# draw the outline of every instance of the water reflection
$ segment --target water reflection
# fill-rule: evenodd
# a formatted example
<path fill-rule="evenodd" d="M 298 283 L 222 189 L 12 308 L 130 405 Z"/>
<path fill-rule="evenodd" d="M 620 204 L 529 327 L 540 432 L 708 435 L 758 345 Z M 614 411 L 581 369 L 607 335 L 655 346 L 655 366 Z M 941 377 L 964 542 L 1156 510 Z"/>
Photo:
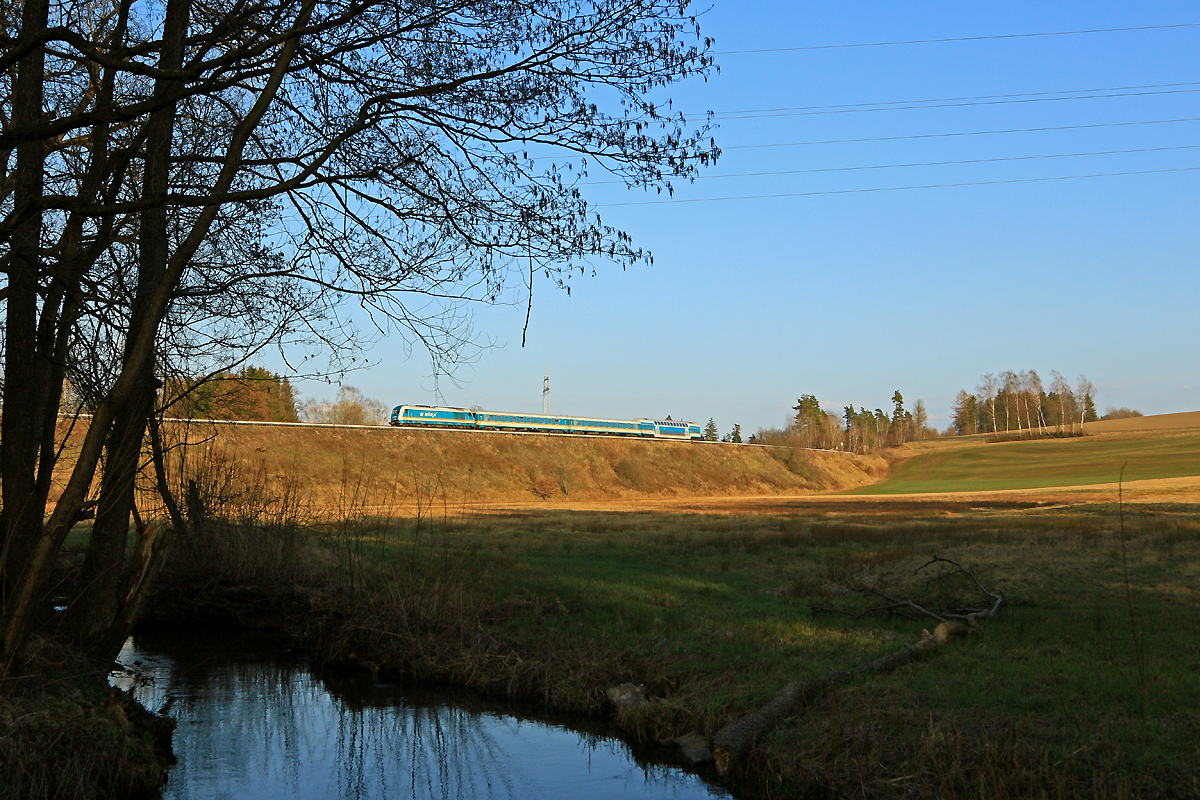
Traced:
<path fill-rule="evenodd" d="M 125 668 L 113 674 L 112 683 L 134 690 L 147 707 L 164 710 L 179 722 L 173 745 L 178 759 L 163 795 L 167 798 L 414 798 L 508 799 L 513 798 L 703 798 L 730 795 L 673 765 L 646 761 L 620 741 L 591 731 L 561 727 L 460 693 L 375 684 L 342 673 L 317 671 L 287 652 L 285 642 L 260 636 L 152 634 L 129 640 L 119 660 Z"/>

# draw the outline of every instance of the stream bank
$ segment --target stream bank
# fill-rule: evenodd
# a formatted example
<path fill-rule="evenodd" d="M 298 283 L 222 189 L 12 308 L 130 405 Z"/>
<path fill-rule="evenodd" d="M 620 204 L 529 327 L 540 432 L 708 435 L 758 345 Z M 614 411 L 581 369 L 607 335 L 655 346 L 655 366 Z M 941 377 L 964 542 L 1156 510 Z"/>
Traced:
<path fill-rule="evenodd" d="M 179 722 L 174 738 L 177 760 L 162 795 L 168 800 L 205 800 L 236 795 L 263 799 L 337 797 L 365 800 L 402 795 L 419 800 L 448 797 L 476 800 L 542 796 L 583 800 L 608 798 L 697 800 L 731 795 L 683 770 L 672 753 L 656 747 L 634 746 L 615 738 L 613 729 L 599 721 L 548 715 L 529 705 L 490 699 L 455 687 L 397 683 L 357 670 L 323 668 L 294 648 L 292 638 L 263 632 L 192 628 L 138 633 L 126 646 L 112 679 L 149 707 L 163 710 Z"/>

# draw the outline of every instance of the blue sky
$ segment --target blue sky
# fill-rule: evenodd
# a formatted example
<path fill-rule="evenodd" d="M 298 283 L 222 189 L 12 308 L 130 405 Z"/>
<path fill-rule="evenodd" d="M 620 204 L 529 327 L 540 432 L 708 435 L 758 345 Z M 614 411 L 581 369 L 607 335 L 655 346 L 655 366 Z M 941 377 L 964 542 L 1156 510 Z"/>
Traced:
<path fill-rule="evenodd" d="M 956 391 L 973 388 L 984 373 L 1035 368 L 1047 383 L 1056 369 L 1072 382 L 1083 373 L 1098 387 L 1097 406 L 1128 406 L 1149 414 L 1200 410 L 1200 9 L 1185 3 L 780 3 L 716 1 L 702 18 L 703 33 L 714 38 L 720 74 L 663 92 L 684 112 L 716 111 L 721 159 L 703 178 L 678 188 L 672 201 L 602 183 L 584 187 L 607 223 L 624 229 L 655 258 L 627 271 L 599 262 L 596 276 L 574 280 L 571 296 L 536 282 L 526 347 L 521 346 L 525 304 L 475 309 L 474 328 L 498 343 L 435 385 L 428 358 L 384 339 L 368 355 L 375 365 L 344 380 L 387 404 L 434 402 L 519 412 L 541 409 L 543 369 L 549 369 L 553 411 L 586 415 L 714 419 L 722 432 L 782 426 L 799 394 L 812 394 L 835 413 L 847 405 L 887 408 L 897 388 L 909 404 L 924 399 L 934 425 L 945 428 Z M 1168 25 L 1186 27 L 863 47 L 814 47 Z M 827 112 L 861 104 L 906 104 L 914 108 Z M 330 396 L 331 388 L 301 382 L 304 396 Z"/>

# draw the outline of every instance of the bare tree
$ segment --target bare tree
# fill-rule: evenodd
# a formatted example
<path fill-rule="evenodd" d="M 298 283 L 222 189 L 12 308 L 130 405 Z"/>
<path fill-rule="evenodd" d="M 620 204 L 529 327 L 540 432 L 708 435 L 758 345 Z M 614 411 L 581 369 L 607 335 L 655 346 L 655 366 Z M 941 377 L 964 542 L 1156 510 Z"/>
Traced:
<path fill-rule="evenodd" d="M 1077 380 L 1075 394 L 1078 409 L 1080 424 L 1080 433 L 1083 434 L 1083 426 L 1085 422 L 1089 421 L 1088 416 L 1096 417 L 1094 402 L 1096 386 L 1081 373 Z"/>
<path fill-rule="evenodd" d="M 996 378 L 993 374 L 989 373 L 981 378 L 979 387 L 976 390 L 980 398 L 990 409 L 990 427 L 993 432 L 998 431 L 996 411 L 996 401 L 999 384 Z"/>
<path fill-rule="evenodd" d="M 436 359 L 454 358 L 472 340 L 459 302 L 505 298 L 511 268 L 532 266 L 560 286 L 598 259 L 627 265 L 649 256 L 589 209 L 580 181 L 598 167 L 635 188 L 666 191 L 718 155 L 704 124 L 694 129 L 656 93 L 674 80 L 709 70 L 708 44 L 683 3 L 664 0 L 503 0 L 494 3 L 394 0 L 255 0 L 223 4 L 190 0 L 138 5 L 131 0 L 33 0 L 20 5 L 20 30 L 0 43 L 0 76 L 15 72 L 12 109 L 0 131 L 5 175 L 0 241 L 5 270 L 3 509 L 0 513 L 4 675 L 19 657 L 51 566 L 65 536 L 87 501 L 103 454 L 97 523 L 80 595 L 72 603 L 79 633 L 100 654 L 112 652 L 130 618 L 121 604 L 142 590 L 138 576 L 121 573 L 125 532 L 134 505 L 132 486 L 165 355 L 203 359 L 210 341 L 228 347 L 228 364 L 282 337 L 301 337 L 315 348 L 340 348 L 360 340 L 338 315 L 339 303 L 349 300 L 371 313 L 374 329 L 429 349 Z M 85 345 L 107 356 L 87 378 L 93 416 L 75 464 L 52 514 L 43 522 L 54 454 L 54 418 L 66 372 Z M 259 323 L 241 339 L 222 326 L 249 311 Z"/>
<path fill-rule="evenodd" d="M 925 439 L 925 431 L 928 424 L 928 416 L 925 404 L 922 399 L 918 399 L 915 404 L 912 414 L 912 422 L 913 432 L 910 437 L 916 439 Z"/>
<path fill-rule="evenodd" d="M 340 389 L 335 402 L 310 400 L 303 403 L 300 412 L 303 421 L 312 423 L 358 425 L 383 425 L 387 423 L 388 409 L 382 402 L 365 396 L 357 387 L 345 386 Z"/>
<path fill-rule="evenodd" d="M 1044 387 L 1040 377 L 1035 370 L 1030 370 L 1027 374 L 1028 387 L 1031 395 L 1031 399 L 1036 413 L 1036 419 L 1038 427 L 1042 429 L 1046 428 L 1046 421 L 1043 407 Z"/>

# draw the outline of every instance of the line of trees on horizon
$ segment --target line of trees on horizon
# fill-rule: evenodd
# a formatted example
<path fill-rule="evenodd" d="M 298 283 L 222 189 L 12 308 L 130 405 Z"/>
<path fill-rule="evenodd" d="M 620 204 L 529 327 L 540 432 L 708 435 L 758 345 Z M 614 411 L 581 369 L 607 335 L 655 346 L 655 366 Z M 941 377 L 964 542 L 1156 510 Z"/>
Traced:
<path fill-rule="evenodd" d="M 1057 371 L 1052 371 L 1050 384 L 1046 385 L 1035 370 L 1017 372 L 1009 370 L 1001 373 L 984 375 L 973 393 L 960 389 L 953 402 L 951 427 L 945 433 L 952 435 L 971 435 L 981 433 L 1002 434 L 1052 430 L 1057 434 L 1082 433 L 1082 424 L 1099 420 L 1095 405 L 1096 386 L 1083 375 L 1079 376 L 1074 387 Z"/>
<path fill-rule="evenodd" d="M 893 409 L 890 415 L 881 408 L 870 410 L 865 406 L 856 409 L 853 404 L 847 405 L 840 416 L 822 407 L 815 395 L 802 394 L 793 408 L 795 414 L 785 429 L 761 429 L 752 439 L 755 443 L 832 450 L 841 450 L 864 454 L 903 444 L 908 441 L 939 436 L 938 430 L 928 425 L 928 414 L 923 400 L 916 400 L 911 410 L 906 410 L 901 392 L 897 389 L 892 396 Z"/>

